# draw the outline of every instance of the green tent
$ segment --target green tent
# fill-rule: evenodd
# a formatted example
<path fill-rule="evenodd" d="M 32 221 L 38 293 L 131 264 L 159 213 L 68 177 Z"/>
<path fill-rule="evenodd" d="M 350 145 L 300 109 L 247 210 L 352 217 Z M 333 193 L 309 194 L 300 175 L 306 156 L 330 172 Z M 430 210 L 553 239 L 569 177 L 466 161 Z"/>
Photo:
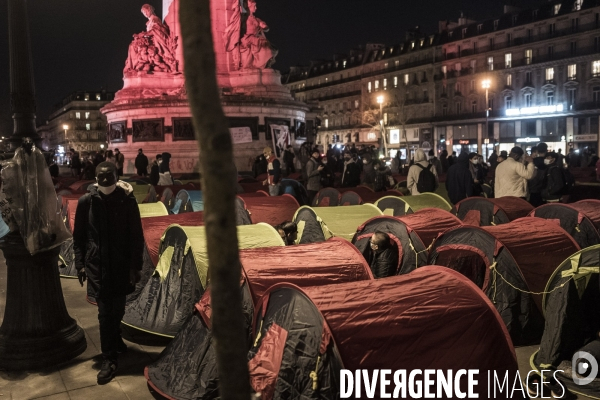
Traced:
<path fill-rule="evenodd" d="M 334 236 L 343 238 L 349 241 L 351 241 L 359 226 L 371 218 L 382 215 L 382 213 L 377 207 L 372 204 L 365 204 L 363 205 L 337 207 L 313 207 L 304 206 L 298 209 L 294 217 L 294 221 L 298 224 L 298 236 L 297 243 L 311 243 L 324 240 Z"/>
<path fill-rule="evenodd" d="M 140 210 L 140 214 L 142 218 L 147 217 L 164 216 L 169 214 L 165 206 L 161 201 L 156 203 L 150 203 L 138 204 L 139 210 Z"/>
<path fill-rule="evenodd" d="M 208 259 L 206 243 L 206 231 L 204 226 L 186 227 L 174 224 L 166 229 L 161 239 L 159 250 L 159 260 L 153 275 L 140 292 L 136 299 L 127 304 L 123 323 L 139 330 L 162 336 L 173 337 L 190 314 L 209 284 L 208 267 Z M 284 246 L 284 242 L 277 231 L 265 222 L 253 225 L 245 225 L 237 227 L 239 249 L 280 246 Z"/>
<path fill-rule="evenodd" d="M 579 368 L 572 365 L 572 357 L 576 352 L 581 351 L 591 353 L 598 352 L 590 349 L 597 348 L 598 331 L 600 330 L 600 284 L 600 245 L 594 245 L 586 248 L 574 254 L 561 263 L 549 280 L 543 295 L 542 308 L 546 319 L 544 331 L 539 350 L 531 356 L 530 363 L 535 370 L 565 370 L 570 367 L 573 371 Z M 594 399 L 600 399 L 600 383 L 596 381 L 580 386 L 573 381 L 571 374 L 558 373 L 558 376 L 570 391 L 587 396 Z"/>
<path fill-rule="evenodd" d="M 436 208 L 451 212 L 452 206 L 442 197 L 435 193 L 424 193 L 416 196 L 387 196 L 378 200 L 375 204 L 385 215 L 400 216 L 413 213 L 424 208 Z"/>
<path fill-rule="evenodd" d="M 133 194 L 139 204 L 143 203 L 147 198 L 150 190 L 151 187 L 152 189 L 152 185 L 140 183 L 134 183 L 136 184 L 132 184 L 133 192 Z"/>

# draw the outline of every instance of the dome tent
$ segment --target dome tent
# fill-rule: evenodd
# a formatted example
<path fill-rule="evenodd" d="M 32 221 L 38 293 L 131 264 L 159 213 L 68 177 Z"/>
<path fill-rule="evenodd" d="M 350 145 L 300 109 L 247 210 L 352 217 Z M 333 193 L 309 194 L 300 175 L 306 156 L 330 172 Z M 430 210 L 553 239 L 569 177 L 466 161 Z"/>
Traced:
<path fill-rule="evenodd" d="M 315 207 L 311 208 L 307 206 L 300 207 L 294 217 L 294 221 L 298 226 L 298 243 L 310 243 L 307 238 L 316 239 L 323 237 L 327 239 L 333 236 L 342 237 L 350 242 L 356 231 L 356 228 L 371 218 L 382 214 L 378 208 L 371 204 L 365 204 L 364 205 L 337 207 Z M 321 230 L 323 236 L 320 237 L 319 229 Z M 303 211 L 307 209 L 313 212 Z M 305 230 L 307 230 L 305 238 Z"/>
<path fill-rule="evenodd" d="M 600 234 L 590 219 L 571 204 L 553 203 L 540 206 L 530 212 L 529 216 L 553 220 L 558 220 L 562 228 L 568 232 L 575 240 L 582 249 L 593 245 L 600 244 Z"/>
<path fill-rule="evenodd" d="M 325 242 L 306 245 L 252 249 L 240 251 L 243 279 L 241 286 L 245 326 L 250 336 L 255 305 L 260 298 L 273 284 L 284 281 L 304 287 L 373 279 L 364 259 L 349 242 L 338 238 L 333 238 Z M 216 371 L 215 350 L 213 346 L 211 330 L 210 287 L 196 306 L 194 313 L 164 350 L 156 361 L 146 367 L 145 374 L 151 386 L 165 397 L 180 399 L 213 399 L 218 397 L 218 377 Z"/>
<path fill-rule="evenodd" d="M 185 189 L 177 192 L 171 209 L 170 210 L 171 213 L 175 214 L 199 211 L 204 211 L 204 206 L 203 195 L 202 191 L 196 190 L 185 190 Z"/>
<path fill-rule="evenodd" d="M 183 227 L 179 225 L 171 225 L 166 230 L 161 239 L 158 263 L 153 274 L 136 299 L 127 305 L 122 322 L 127 325 L 136 329 L 160 336 L 173 337 L 191 313 L 194 305 L 203 294 L 208 282 L 208 261 L 205 230 L 204 226 L 194 227 Z M 277 231 L 267 224 L 262 224 L 239 226 L 237 230 L 240 249 L 257 247 L 284 246 L 283 242 Z"/>
<path fill-rule="evenodd" d="M 514 344 L 538 343 L 543 329 L 543 318 L 541 312 L 541 295 L 533 294 L 542 292 L 548 280 L 560 261 L 579 250 L 579 247 L 572 237 L 557 224 L 544 219 L 525 217 L 500 226 L 479 227 L 465 225 L 448 230 L 437 238 L 429 254 L 429 263 L 444 266 L 461 272 L 479 286 L 493 302 L 507 327 Z"/>
<path fill-rule="evenodd" d="M 539 350 L 533 354 L 530 361 L 533 369 L 540 370 L 572 368 L 571 361 L 574 354 L 594 339 L 598 339 L 598 333 L 600 329 L 600 287 L 599 283 L 600 267 L 600 245 L 595 245 L 582 250 L 572 255 L 560 264 L 548 282 L 542 304 L 543 310 L 546 317 L 545 327 Z M 600 385 L 597 381 L 581 386 L 574 383 L 570 375 L 560 374 L 561 380 L 571 391 L 596 399 L 600 399 Z"/>
<path fill-rule="evenodd" d="M 587 216 L 594 224 L 597 229 L 600 230 L 600 200 L 591 199 L 587 200 L 583 200 L 573 203 L 568 204 L 573 207 L 583 214 Z"/>
<path fill-rule="evenodd" d="M 363 200 L 356 192 L 352 191 L 347 191 L 342 194 L 341 195 L 339 204 L 342 206 L 355 205 L 359 205 L 363 204 Z"/>
<path fill-rule="evenodd" d="M 452 207 L 444 198 L 434 193 L 425 193 L 415 196 L 404 196 L 400 197 L 396 196 L 389 196 L 383 197 L 374 204 L 387 215 L 400 216 L 413 213 L 424 208 L 438 208 L 446 211 L 450 211 Z"/>
<path fill-rule="evenodd" d="M 525 217 L 535 208 L 524 199 L 509 196 L 499 198 L 469 197 L 459 202 L 453 207 L 452 212 L 465 223 L 477 226 L 487 226 L 504 224 L 519 218 Z"/>
<path fill-rule="evenodd" d="M 161 201 L 156 203 L 150 203 L 138 204 L 140 211 L 140 216 L 143 218 L 147 217 L 164 216 L 169 214 L 165 206 Z"/>
<path fill-rule="evenodd" d="M 372 371 L 383 368 L 408 371 L 432 369 L 442 370 L 477 369 L 481 371 L 497 371 L 500 376 L 509 371 L 509 382 L 513 382 L 518 368 L 513 347 L 500 318 L 484 295 L 465 277 L 453 271 L 438 267 L 424 267 L 405 275 L 383 279 L 301 289 L 288 284 L 275 285 L 258 302 L 254 324 L 255 343 L 249 353 L 250 378 L 253 389 L 265 399 L 340 399 L 340 369 Z M 480 374 L 480 384 L 473 387 L 480 398 L 486 398 L 488 388 L 485 381 L 485 374 Z M 380 394 L 380 387 L 375 387 L 375 393 Z"/>
<path fill-rule="evenodd" d="M 339 191 L 335 188 L 327 187 L 329 188 L 324 188 L 319 191 L 314 198 L 312 206 L 315 207 L 325 207 L 336 206 L 340 205 L 340 201 L 341 195 Z"/>
<path fill-rule="evenodd" d="M 266 197 L 262 196 L 244 197 L 243 199 L 245 206 L 249 212 L 251 220 L 255 223 L 263 222 L 275 226 L 287 221 L 291 221 L 297 209 L 300 207 L 297 201 L 293 196 L 286 194 L 279 196 L 272 196 Z"/>
<path fill-rule="evenodd" d="M 305 188 L 301 183 L 296 180 L 292 179 L 284 179 L 286 178 L 280 180 L 280 194 L 288 194 L 294 197 L 297 201 L 300 206 L 305 205 L 309 205 L 308 193 Z"/>
<path fill-rule="evenodd" d="M 427 265 L 428 249 L 438 235 L 448 229 L 462 225 L 461 221 L 449 212 L 438 209 L 428 208 L 402 217 L 380 216 L 372 218 L 359 227 L 352 242 L 368 261 L 371 257 L 370 239 L 377 230 L 387 233 L 396 244 L 389 251 L 398 251 L 398 264 L 397 275 L 406 274 L 418 267 Z"/>
<path fill-rule="evenodd" d="M 360 185 L 356 187 L 341 188 L 337 188 L 341 195 L 349 191 L 352 191 L 359 195 L 361 199 L 365 202 L 372 203 L 376 203 L 376 201 L 384 197 L 389 196 L 403 196 L 403 194 L 396 190 L 391 190 L 375 192 L 374 190 L 367 186 Z"/>

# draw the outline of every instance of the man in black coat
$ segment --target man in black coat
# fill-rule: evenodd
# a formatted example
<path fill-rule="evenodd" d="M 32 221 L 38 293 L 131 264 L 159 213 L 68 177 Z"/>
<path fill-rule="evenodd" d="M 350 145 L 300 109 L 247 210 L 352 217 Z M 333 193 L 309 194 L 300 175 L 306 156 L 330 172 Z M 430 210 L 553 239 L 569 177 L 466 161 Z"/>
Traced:
<path fill-rule="evenodd" d="M 161 154 L 157 154 L 155 159 L 152 164 L 150 174 L 150 178 L 151 184 L 155 186 L 158 185 L 160 178 L 160 174 L 159 169 L 162 162 L 162 156 Z"/>
<path fill-rule="evenodd" d="M 149 162 L 147 156 L 143 155 L 143 150 L 140 148 L 138 151 L 138 155 L 136 156 L 135 163 L 135 167 L 137 171 L 137 175 L 140 176 L 147 176 L 147 169 Z"/>
<path fill-rule="evenodd" d="M 374 277 L 377 278 L 382 278 L 392 276 L 396 274 L 398 267 L 398 249 L 396 245 L 392 243 L 391 239 L 388 234 L 377 230 L 370 239 L 370 243 L 371 255 L 369 264 Z"/>
<path fill-rule="evenodd" d="M 344 165 L 342 175 L 342 187 L 357 187 L 360 183 L 360 168 L 354 160 L 349 152 L 345 152 L 344 155 Z"/>
<path fill-rule="evenodd" d="M 452 203 L 455 204 L 464 199 L 473 196 L 473 186 L 474 182 L 473 177 L 469 168 L 469 154 L 465 152 L 462 152 L 453 164 L 449 167 L 447 175 L 446 184 L 448 195 Z"/>
<path fill-rule="evenodd" d="M 128 350 L 120 335 L 120 323 L 125 311 L 126 295 L 133 292 L 136 284 L 140 279 L 140 272 L 142 267 L 144 240 L 139 209 L 131 186 L 124 182 L 117 182 L 117 168 L 112 162 L 103 162 L 96 167 L 97 184 L 92 187 L 89 193 L 81 197 L 77 207 L 73 237 L 74 243 L 75 263 L 81 285 L 88 278 L 88 294 L 94 296 L 97 302 L 102 354 L 104 358 L 101 369 L 97 376 L 98 384 L 106 384 L 113 379 L 118 368 L 118 353 Z"/>

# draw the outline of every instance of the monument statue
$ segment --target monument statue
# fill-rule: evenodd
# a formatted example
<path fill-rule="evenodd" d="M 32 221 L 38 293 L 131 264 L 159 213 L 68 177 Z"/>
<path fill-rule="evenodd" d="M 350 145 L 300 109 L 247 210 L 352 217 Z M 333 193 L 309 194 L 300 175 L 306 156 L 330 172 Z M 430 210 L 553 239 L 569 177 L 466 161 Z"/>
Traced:
<path fill-rule="evenodd" d="M 224 38 L 226 51 L 232 54 L 235 70 L 242 70 L 263 69 L 268 68 L 275 62 L 275 58 L 278 52 L 266 38 L 264 32 L 268 31 L 267 23 L 254 16 L 257 8 L 255 0 L 247 0 L 247 11 L 244 7 L 244 0 L 237 1 L 228 25 L 224 33 Z"/>
<path fill-rule="evenodd" d="M 148 4 L 144 4 L 141 9 L 142 14 L 148 19 L 145 32 L 133 35 L 133 40 L 129 47 L 128 56 L 124 70 L 124 74 L 131 73 L 143 72 L 147 73 L 160 72 L 179 73 L 176 53 L 178 37 L 171 34 L 169 27 L 162 22 L 160 18 L 156 16 L 154 8 Z"/>

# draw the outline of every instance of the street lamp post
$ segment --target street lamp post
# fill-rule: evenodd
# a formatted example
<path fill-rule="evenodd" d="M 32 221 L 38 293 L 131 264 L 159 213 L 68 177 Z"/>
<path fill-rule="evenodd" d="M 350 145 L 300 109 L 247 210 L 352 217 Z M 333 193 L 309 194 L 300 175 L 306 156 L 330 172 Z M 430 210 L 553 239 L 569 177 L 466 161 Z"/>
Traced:
<path fill-rule="evenodd" d="M 387 146 L 387 142 L 385 129 L 384 122 L 383 112 L 382 107 L 384 99 L 384 95 L 381 95 L 377 97 L 377 102 L 380 106 L 380 121 L 382 140 L 383 138 L 384 152 L 386 158 L 388 153 Z"/>
<path fill-rule="evenodd" d="M 491 81 L 488 79 L 486 79 L 482 81 L 482 86 L 485 90 L 485 96 L 486 114 L 485 133 L 485 137 L 489 139 L 489 110 L 490 112 L 489 103 L 489 89 L 491 85 Z M 486 152 L 487 154 L 487 148 L 486 150 L 485 154 Z M 494 147 L 494 151 L 496 150 Z"/>

